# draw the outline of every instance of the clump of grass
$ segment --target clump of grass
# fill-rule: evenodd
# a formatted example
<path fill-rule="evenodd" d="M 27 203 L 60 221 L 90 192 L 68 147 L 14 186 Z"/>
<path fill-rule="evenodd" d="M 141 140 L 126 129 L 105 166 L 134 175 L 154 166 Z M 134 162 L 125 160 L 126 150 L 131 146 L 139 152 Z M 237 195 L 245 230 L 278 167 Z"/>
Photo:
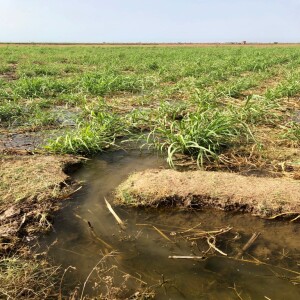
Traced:
<path fill-rule="evenodd" d="M 10 65 L 6 65 L 2 64 L 0 66 L 0 74 L 3 74 L 13 71 L 13 69 Z"/>
<path fill-rule="evenodd" d="M 0 299 L 44 299 L 55 296 L 54 292 L 54 288 L 57 280 L 58 268 L 49 266 L 45 261 L 32 258 L 31 260 L 18 256 L 14 256 L 10 257 L 4 257 L 0 259 Z"/>
<path fill-rule="evenodd" d="M 9 94 L 15 98 L 27 98 L 48 97 L 53 97 L 65 93 L 70 92 L 75 86 L 75 82 L 58 79 L 52 79 L 54 78 L 43 76 L 45 77 L 31 77 L 33 78 L 25 77 L 18 80 L 14 83 L 12 93 Z"/>
<path fill-rule="evenodd" d="M 293 141 L 297 143 L 300 143 L 300 124 L 296 122 L 290 122 L 287 126 L 285 132 L 283 136 L 283 138 Z"/>
<path fill-rule="evenodd" d="M 89 117 L 85 120 L 77 122 L 77 128 L 68 132 L 54 140 L 50 140 L 48 144 L 45 148 L 48 150 L 58 153 L 83 154 L 90 154 L 103 151 L 104 149 L 108 148 L 114 144 L 115 138 L 123 132 L 124 132 L 124 126 L 121 122 L 119 117 L 108 112 L 99 112 L 91 111 Z"/>
<path fill-rule="evenodd" d="M 270 89 L 267 90 L 265 96 L 270 99 L 278 99 L 282 98 L 287 97 L 287 98 L 295 96 L 300 93 L 300 84 L 299 77 L 295 75 L 296 76 L 292 76 L 274 88 Z"/>
<path fill-rule="evenodd" d="M 167 162 L 174 167 L 173 159 L 175 154 L 182 153 L 196 158 L 198 166 L 202 165 L 205 159 L 211 160 L 217 159 L 222 150 L 240 142 L 240 139 L 244 137 L 249 138 L 251 135 L 249 129 L 236 115 L 229 111 L 221 111 L 214 109 L 201 111 L 190 113 L 184 116 L 182 120 L 177 120 L 169 122 L 166 119 L 158 124 L 150 133 L 147 140 L 151 146 L 162 151 L 167 151 L 168 155 Z"/>
<path fill-rule="evenodd" d="M 85 74 L 82 79 L 81 84 L 82 88 L 92 94 L 102 96 L 109 93 L 118 92 L 138 92 L 144 90 L 144 80 L 136 76 L 129 76 L 110 74 L 100 74 L 94 73 L 96 74 Z"/>
<path fill-rule="evenodd" d="M 257 126 L 259 124 L 265 124 L 263 125 L 274 124 L 280 118 L 276 110 L 279 106 L 278 102 L 273 101 L 268 98 L 256 95 L 246 97 L 246 101 L 244 105 L 237 111 L 243 121 L 243 122 Z"/>
<path fill-rule="evenodd" d="M 158 109 L 158 113 L 159 117 L 167 117 L 168 119 L 175 120 L 180 120 L 188 113 L 186 112 L 192 108 L 190 107 L 188 107 L 188 103 L 182 102 L 175 103 L 177 102 L 175 102 L 171 103 L 167 101 L 162 101 L 164 102 L 161 102 L 159 107 Z"/>
<path fill-rule="evenodd" d="M 4 101 L 0 105 L 0 122 L 3 126 L 7 127 L 14 126 L 19 126 L 36 127 L 54 125 L 58 125 L 57 120 L 59 116 L 59 112 L 53 112 L 45 109 L 49 106 L 46 101 L 37 102 L 22 104 L 16 101 Z"/>
<path fill-rule="evenodd" d="M 0 123 L 11 123 L 17 118 L 21 116 L 23 111 L 22 107 L 18 104 L 12 101 L 8 101 L 0 103 Z"/>

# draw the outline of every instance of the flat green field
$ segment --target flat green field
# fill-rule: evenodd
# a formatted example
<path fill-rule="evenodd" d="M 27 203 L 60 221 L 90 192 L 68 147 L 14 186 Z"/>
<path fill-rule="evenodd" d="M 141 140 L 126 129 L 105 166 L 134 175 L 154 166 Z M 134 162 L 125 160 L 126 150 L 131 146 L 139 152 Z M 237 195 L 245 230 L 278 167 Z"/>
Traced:
<path fill-rule="evenodd" d="M 43 138 L 38 146 L 51 152 L 61 153 L 90 154 L 106 149 L 114 144 L 119 144 L 118 137 L 140 140 L 152 147 L 164 152 L 171 166 L 182 153 L 186 159 L 191 158 L 199 166 L 204 165 L 211 166 L 212 162 L 231 168 L 249 163 L 270 164 L 274 159 L 281 163 L 292 154 L 299 142 L 299 137 L 300 47 L 273 46 L 266 47 L 243 46 L 181 47 L 127 47 L 67 46 L 63 47 L 31 46 L 0 46 L 0 109 L 1 131 L 5 134 L 31 132 L 42 133 Z M 22 145 L 22 135 L 19 139 L 12 147 Z M 52 136 L 51 142 L 46 138 Z M 278 158 L 276 152 L 281 151 Z M 286 158 L 283 152 L 287 152 Z"/>
<path fill-rule="evenodd" d="M 187 169 L 224 170 L 249 175 L 300 178 L 300 46 L 207 46 L 203 47 L 123 46 L 49 46 L 1 45 L 0 50 L 0 266 L 0 296 L 12 299 L 43 299 L 55 295 L 62 300 L 59 282 L 63 275 L 43 261 L 33 259 L 25 241 L 32 241 L 37 232 L 51 227 L 49 215 L 55 205 L 52 200 L 66 198 L 71 194 L 67 184 L 74 190 L 72 182 L 62 171 L 62 165 L 77 161 L 65 154 L 89 157 L 96 153 L 110 149 L 145 148 L 162 153 L 171 167 Z"/>

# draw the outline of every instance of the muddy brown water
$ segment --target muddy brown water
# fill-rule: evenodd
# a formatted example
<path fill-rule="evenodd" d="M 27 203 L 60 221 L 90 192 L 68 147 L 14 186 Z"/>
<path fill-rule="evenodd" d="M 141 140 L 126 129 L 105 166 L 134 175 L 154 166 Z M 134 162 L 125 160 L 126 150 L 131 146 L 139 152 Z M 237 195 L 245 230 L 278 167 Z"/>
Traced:
<path fill-rule="evenodd" d="M 107 269 L 115 266 L 113 283 L 116 287 L 124 281 L 124 277 L 116 275 L 127 273 L 148 283 L 156 293 L 155 299 L 300 299 L 299 273 L 300 269 L 300 252 L 299 223 L 277 222 L 262 220 L 249 215 L 222 212 L 211 210 L 200 211 L 196 210 L 160 209 L 139 209 L 120 207 L 115 207 L 115 211 L 127 224 L 126 230 L 122 231 L 104 204 L 104 196 L 112 202 L 112 191 L 132 172 L 157 167 L 166 167 L 161 158 L 149 154 L 118 152 L 104 154 L 90 161 L 75 175 L 77 180 L 85 181 L 84 188 L 77 193 L 65 208 L 55 216 L 53 231 L 40 240 L 41 245 L 48 247 L 49 255 L 56 264 L 60 264 L 65 268 L 72 266 L 76 268 L 66 272 L 62 282 L 63 289 L 74 290 L 77 285 L 80 296 L 85 281 L 91 273 L 83 294 L 87 296 L 93 296 L 105 291 L 94 283 L 112 272 Z M 229 256 L 210 252 L 207 259 L 199 261 L 185 259 L 181 260 L 170 259 L 169 256 L 203 255 L 208 248 L 207 239 L 198 240 L 197 243 L 183 239 L 179 232 L 196 226 L 200 230 L 210 231 L 231 226 L 230 232 L 217 236 L 216 246 Z M 249 260 L 257 259 L 267 264 L 258 264 L 232 259 L 247 242 L 254 232 L 262 233 L 252 246 L 243 254 L 243 258 Z M 99 240 L 105 241 L 117 253 L 114 258 L 109 258 L 105 266 L 91 272 L 105 253 L 112 251 Z M 129 284 L 121 299 L 125 299 L 137 289 L 140 282 L 135 280 Z M 154 229 L 153 225 L 164 233 L 166 237 Z M 87 221 L 94 227 L 92 233 Z M 106 286 L 107 279 L 99 285 Z M 239 298 L 236 293 L 241 293 Z"/>

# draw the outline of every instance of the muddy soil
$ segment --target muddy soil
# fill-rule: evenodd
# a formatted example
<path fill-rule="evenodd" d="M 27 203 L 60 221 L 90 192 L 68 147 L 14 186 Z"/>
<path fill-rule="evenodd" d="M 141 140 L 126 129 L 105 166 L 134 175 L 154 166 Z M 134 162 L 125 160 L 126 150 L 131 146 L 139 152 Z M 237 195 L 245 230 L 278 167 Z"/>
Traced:
<path fill-rule="evenodd" d="M 30 133 L 30 132 L 26 133 L 19 133 L 1 134 L 0 137 L 0 150 L 1 152 L 5 152 L 5 150 L 10 149 L 26 150 L 31 151 L 37 149 L 40 145 L 43 139 L 41 135 L 41 134 L 34 132 Z"/>
<path fill-rule="evenodd" d="M 268 217 L 280 214 L 288 214 L 292 216 L 300 214 L 300 182 L 296 180 L 280 178 L 260 178 L 252 176 L 248 177 L 230 173 L 194 171 L 186 172 L 179 172 L 172 170 L 157 170 L 153 169 L 133 174 L 124 182 L 118 188 L 116 194 L 116 202 L 118 203 L 141 206 L 156 206 L 167 205 L 191 207 L 209 207 L 216 208 L 227 211 L 238 211 L 247 212 L 264 217 Z"/>

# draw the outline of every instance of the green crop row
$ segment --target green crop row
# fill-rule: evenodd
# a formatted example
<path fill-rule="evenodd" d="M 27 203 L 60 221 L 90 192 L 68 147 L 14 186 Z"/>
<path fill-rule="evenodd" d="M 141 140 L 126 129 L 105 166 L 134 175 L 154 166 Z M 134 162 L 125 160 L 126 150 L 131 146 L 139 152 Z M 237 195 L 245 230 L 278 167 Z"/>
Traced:
<path fill-rule="evenodd" d="M 0 124 L 2 128 L 26 128 L 51 126 L 57 129 L 58 137 L 50 141 L 47 146 L 47 150 L 63 153 L 95 153 L 118 143 L 119 136 L 146 142 L 148 146 L 166 152 L 171 165 L 176 154 L 184 154 L 194 157 L 200 166 L 207 160 L 217 159 L 220 154 L 237 145 L 256 143 L 256 127 L 263 126 L 287 128 L 288 133 L 283 134 L 283 138 L 292 140 L 299 139 L 299 125 L 291 122 L 282 112 L 281 106 L 284 100 L 297 97 L 300 93 L 300 48 L 296 47 L 196 47 L 94 47 L 69 46 L 63 47 L 38 46 L 2 46 L 0 50 Z"/>

